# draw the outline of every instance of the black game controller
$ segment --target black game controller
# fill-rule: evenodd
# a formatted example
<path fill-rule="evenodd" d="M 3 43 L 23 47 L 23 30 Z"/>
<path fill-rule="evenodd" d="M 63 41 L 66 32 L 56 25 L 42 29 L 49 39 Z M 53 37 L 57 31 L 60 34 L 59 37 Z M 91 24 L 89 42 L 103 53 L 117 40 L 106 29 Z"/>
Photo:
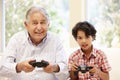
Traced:
<path fill-rule="evenodd" d="M 75 75 L 77 75 L 80 70 L 81 73 L 85 73 L 94 67 L 91 66 L 83 65 L 80 66 L 79 65 L 76 72 L 75 70 Z"/>
<path fill-rule="evenodd" d="M 34 67 L 45 67 L 49 65 L 50 64 L 46 61 L 43 60 L 40 62 L 33 61 L 29 63 Z"/>

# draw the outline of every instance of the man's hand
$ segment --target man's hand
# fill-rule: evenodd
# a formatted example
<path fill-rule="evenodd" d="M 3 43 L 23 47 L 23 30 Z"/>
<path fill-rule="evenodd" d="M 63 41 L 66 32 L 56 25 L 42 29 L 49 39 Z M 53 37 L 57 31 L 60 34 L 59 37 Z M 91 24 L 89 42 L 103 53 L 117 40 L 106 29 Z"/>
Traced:
<path fill-rule="evenodd" d="M 49 65 L 45 67 L 43 67 L 44 71 L 48 73 L 56 72 L 60 72 L 58 71 L 60 70 L 58 65 L 57 64 L 53 64 L 49 63 Z"/>
<path fill-rule="evenodd" d="M 17 64 L 16 68 L 16 72 L 21 72 L 22 71 L 26 72 L 30 72 L 34 70 L 34 67 L 28 63 L 32 62 L 30 61 L 36 61 L 34 60 L 28 60 L 21 62 Z"/>

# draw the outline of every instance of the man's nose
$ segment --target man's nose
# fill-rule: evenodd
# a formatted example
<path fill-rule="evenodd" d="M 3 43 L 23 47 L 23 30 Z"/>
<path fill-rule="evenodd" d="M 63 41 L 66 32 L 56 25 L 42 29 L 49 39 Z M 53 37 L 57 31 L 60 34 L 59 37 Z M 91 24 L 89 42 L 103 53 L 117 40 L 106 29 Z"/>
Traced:
<path fill-rule="evenodd" d="M 42 28 L 41 24 L 38 24 L 37 26 L 37 30 L 38 28 L 39 30 Z"/>

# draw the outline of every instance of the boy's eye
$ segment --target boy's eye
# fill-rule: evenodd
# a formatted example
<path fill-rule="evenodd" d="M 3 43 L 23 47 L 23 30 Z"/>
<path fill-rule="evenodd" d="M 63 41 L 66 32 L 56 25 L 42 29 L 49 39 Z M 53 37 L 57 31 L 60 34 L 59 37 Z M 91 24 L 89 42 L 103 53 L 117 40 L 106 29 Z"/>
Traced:
<path fill-rule="evenodd" d="M 77 39 L 84 39 L 82 37 L 78 36 Z M 87 37 L 84 38 L 86 39 L 91 38 L 89 37 L 91 36 L 87 36 Z"/>
<path fill-rule="evenodd" d="M 82 37 L 78 36 L 77 39 L 82 39 Z"/>
<path fill-rule="evenodd" d="M 90 36 L 85 37 L 88 38 L 90 38 Z"/>

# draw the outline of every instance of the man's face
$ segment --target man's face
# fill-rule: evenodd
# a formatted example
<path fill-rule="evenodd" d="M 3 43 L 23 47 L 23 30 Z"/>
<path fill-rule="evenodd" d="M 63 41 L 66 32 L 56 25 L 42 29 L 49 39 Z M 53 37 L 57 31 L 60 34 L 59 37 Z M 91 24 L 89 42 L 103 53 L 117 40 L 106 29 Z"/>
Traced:
<path fill-rule="evenodd" d="M 25 25 L 29 33 L 30 37 L 32 41 L 32 42 L 36 44 L 36 43 L 40 43 L 42 39 L 46 36 L 49 24 L 48 20 L 47 19 L 40 11 L 35 11 L 37 12 L 34 12 L 30 14 L 29 13 L 28 19 L 25 23 Z"/>

